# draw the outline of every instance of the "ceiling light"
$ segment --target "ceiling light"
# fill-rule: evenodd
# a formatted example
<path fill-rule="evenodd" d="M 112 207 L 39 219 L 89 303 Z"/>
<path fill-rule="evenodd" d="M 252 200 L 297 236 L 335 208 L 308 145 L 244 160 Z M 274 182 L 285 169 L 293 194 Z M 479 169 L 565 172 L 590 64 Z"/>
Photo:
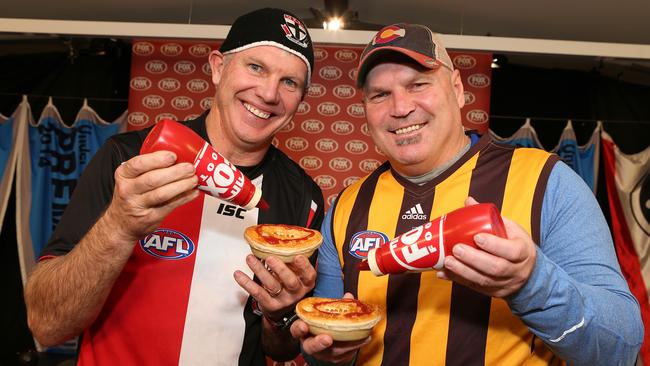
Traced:
<path fill-rule="evenodd" d="M 325 21 L 323 23 L 323 29 L 328 30 L 334 31 L 339 30 L 344 28 L 344 24 L 341 18 L 336 17 L 332 17 Z"/>

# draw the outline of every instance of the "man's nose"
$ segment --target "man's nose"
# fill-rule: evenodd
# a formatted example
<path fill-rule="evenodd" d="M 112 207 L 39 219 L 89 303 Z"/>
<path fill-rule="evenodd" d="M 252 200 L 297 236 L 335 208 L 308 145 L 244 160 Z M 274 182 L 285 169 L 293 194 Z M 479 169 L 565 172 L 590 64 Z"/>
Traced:
<path fill-rule="evenodd" d="M 279 103 L 279 87 L 280 81 L 269 77 L 270 78 L 265 78 L 261 85 L 257 89 L 257 94 L 265 103 L 270 104 L 275 104 Z"/>
<path fill-rule="evenodd" d="M 394 91 L 391 96 L 392 102 L 392 106 L 391 115 L 396 118 L 406 117 L 415 110 L 415 104 L 409 94 L 405 91 Z"/>

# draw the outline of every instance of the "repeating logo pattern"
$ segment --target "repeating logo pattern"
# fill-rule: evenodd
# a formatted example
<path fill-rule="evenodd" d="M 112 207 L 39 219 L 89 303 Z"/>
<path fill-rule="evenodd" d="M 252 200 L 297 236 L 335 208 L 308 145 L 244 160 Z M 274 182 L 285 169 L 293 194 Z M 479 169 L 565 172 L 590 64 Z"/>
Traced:
<path fill-rule="evenodd" d="M 342 189 L 358 181 L 382 164 L 386 159 L 372 141 L 367 127 L 361 92 L 355 86 L 356 69 L 363 47 L 346 46 L 340 47 L 315 45 L 315 67 L 313 71 L 312 83 L 304 100 L 299 106 L 296 117 L 275 136 L 272 143 L 287 154 L 303 168 L 321 188 L 328 206 L 332 204 Z M 185 119 L 194 118 L 210 107 L 214 93 L 208 56 L 211 51 L 219 48 L 219 42 L 205 43 L 181 40 L 146 40 L 134 40 L 129 103 L 129 117 L 130 129 L 137 129 L 151 125 L 162 118 Z M 450 52 L 454 65 L 461 73 L 465 89 L 465 106 L 461 114 L 467 127 L 484 131 L 489 127 L 489 103 L 492 55 L 488 53 L 458 53 Z M 302 30 L 288 19 L 286 25 L 290 36 L 301 40 Z M 400 37 L 398 30 L 383 37 Z M 372 241 L 369 234 L 367 242 Z"/>

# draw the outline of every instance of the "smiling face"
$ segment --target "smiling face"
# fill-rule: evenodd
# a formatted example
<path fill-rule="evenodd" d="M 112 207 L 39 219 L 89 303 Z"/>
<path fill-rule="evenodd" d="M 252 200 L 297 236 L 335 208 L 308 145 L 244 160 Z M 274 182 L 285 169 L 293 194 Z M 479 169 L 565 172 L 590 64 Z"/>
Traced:
<path fill-rule="evenodd" d="M 277 47 L 271 46 L 258 46 L 224 56 L 216 50 L 209 56 L 212 69 L 212 80 L 216 87 L 216 92 L 212 108 L 208 118 L 208 134 L 213 146 L 233 163 L 243 165 L 253 165 L 260 161 L 268 148 L 273 137 L 279 130 L 291 121 L 302 99 L 305 87 L 307 70 L 306 64 L 298 57 Z"/>
<path fill-rule="evenodd" d="M 394 169 L 406 176 L 417 176 L 427 173 L 449 161 L 470 141 L 463 132 L 460 109 L 464 104 L 463 88 L 458 70 L 452 71 L 444 67 L 429 69 L 409 60 L 397 58 L 391 61 L 377 64 L 369 71 L 363 88 L 366 116 L 371 136 L 379 148 L 386 154 Z"/>

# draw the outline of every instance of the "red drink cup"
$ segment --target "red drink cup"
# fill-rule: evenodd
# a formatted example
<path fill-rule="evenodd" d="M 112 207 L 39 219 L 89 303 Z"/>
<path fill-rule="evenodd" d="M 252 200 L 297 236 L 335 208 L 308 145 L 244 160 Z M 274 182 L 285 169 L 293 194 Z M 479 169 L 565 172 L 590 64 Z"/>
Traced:
<path fill-rule="evenodd" d="M 239 170 L 224 157 L 212 148 L 210 144 L 189 128 L 173 120 L 165 119 L 157 123 L 147 136 L 140 150 L 141 154 L 149 153 L 161 150 L 173 151 L 177 156 L 177 162 L 186 162 L 193 163 L 196 169 L 196 174 L 199 178 L 199 189 L 208 194 L 233 203 L 247 209 L 251 209 L 257 206 L 266 210 L 268 206 L 261 197 L 262 193 L 261 189 L 257 187 Z"/>
<path fill-rule="evenodd" d="M 505 238 L 507 237 L 504 224 L 497 207 L 490 203 L 483 203 L 457 209 L 434 220 L 411 230 L 383 245 L 368 252 L 367 267 L 377 276 L 388 274 L 397 274 L 407 272 L 417 272 L 442 269 L 445 257 L 451 255 L 453 246 L 458 243 L 462 243 L 476 247 L 473 237 L 479 233 L 489 233 Z M 362 262 L 361 269 L 365 267 L 365 263 Z"/>

